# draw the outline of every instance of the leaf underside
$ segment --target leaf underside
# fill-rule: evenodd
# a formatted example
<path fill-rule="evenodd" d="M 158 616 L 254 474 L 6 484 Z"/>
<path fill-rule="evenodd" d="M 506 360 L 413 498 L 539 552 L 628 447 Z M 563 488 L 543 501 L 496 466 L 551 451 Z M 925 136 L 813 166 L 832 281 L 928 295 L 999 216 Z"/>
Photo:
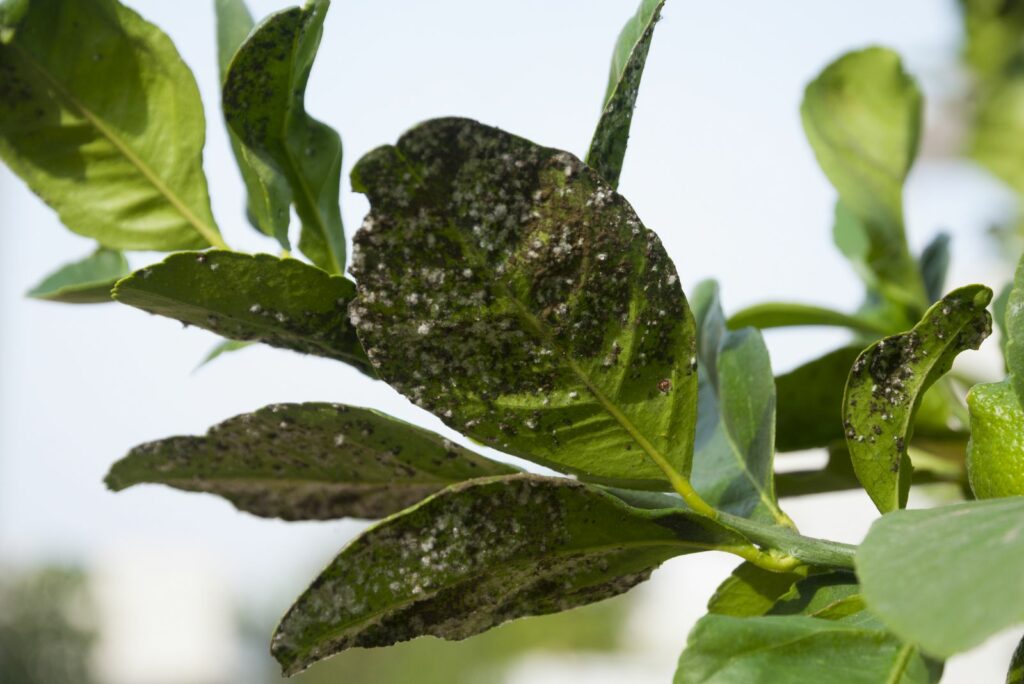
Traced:
<path fill-rule="evenodd" d="M 65 265 L 50 275 L 25 294 L 31 298 L 67 303 L 104 303 L 112 301 L 111 292 L 116 282 L 130 273 L 130 268 L 123 254 L 115 250 L 101 248 L 84 259 Z"/>
<path fill-rule="evenodd" d="M 450 484 L 473 478 L 515 473 L 516 469 L 485 459 L 437 435 L 372 410 L 335 404 L 276 404 L 249 414 L 234 417 L 212 428 L 205 437 L 174 437 L 138 446 L 112 467 L 105 482 L 115 492 L 140 483 L 164 484 L 187 491 L 209 492 L 223 496 L 241 510 L 261 516 L 294 520 L 327 519 L 344 517 L 377 518 L 395 513 Z"/>
<path fill-rule="evenodd" d="M 694 323 L 675 270 L 656 235 L 643 227 L 629 205 L 592 170 L 568 153 L 539 146 L 499 130 L 466 119 L 439 119 L 417 126 L 395 145 L 378 148 L 362 159 L 353 171 L 353 186 L 368 195 L 372 209 L 355 238 L 356 251 L 352 267 L 360 293 L 351 310 L 353 324 L 381 377 L 448 425 L 488 445 L 595 481 L 647 489 L 667 489 L 666 470 L 689 473 L 696 408 L 696 368 Z"/>
<path fill-rule="evenodd" d="M 583 483 L 524 474 L 471 481 L 450 487 L 422 503 L 376 525 L 343 550 L 283 618 L 272 643 L 272 653 L 288 675 L 332 654 L 351 647 L 385 646 L 426 634 L 457 641 L 517 617 L 558 612 L 620 594 L 647 578 L 653 569 L 670 557 L 720 545 L 742 543 L 740 538 L 711 521 L 682 510 L 648 511 L 632 508 L 611 495 Z"/>
<path fill-rule="evenodd" d="M 261 342 L 274 346 L 342 361 L 369 375 L 374 373 L 347 318 L 347 308 L 355 289 L 351 282 L 294 259 L 282 259 L 266 254 L 249 255 L 234 252 L 214 250 L 200 253 L 188 252 L 172 255 L 160 263 L 141 269 L 118 283 L 113 296 L 120 302 L 208 330 L 232 340 Z"/>

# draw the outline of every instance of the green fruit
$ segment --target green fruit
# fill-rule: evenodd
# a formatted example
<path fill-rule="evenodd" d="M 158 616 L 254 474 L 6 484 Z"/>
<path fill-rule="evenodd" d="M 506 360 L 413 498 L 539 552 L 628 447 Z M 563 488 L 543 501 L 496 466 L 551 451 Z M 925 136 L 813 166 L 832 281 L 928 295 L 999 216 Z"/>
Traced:
<path fill-rule="evenodd" d="M 967 400 L 971 416 L 971 436 L 967 451 L 967 467 L 971 488 L 978 499 L 1024 495 L 1024 412 L 1009 382 L 976 385 L 968 395 Z"/>

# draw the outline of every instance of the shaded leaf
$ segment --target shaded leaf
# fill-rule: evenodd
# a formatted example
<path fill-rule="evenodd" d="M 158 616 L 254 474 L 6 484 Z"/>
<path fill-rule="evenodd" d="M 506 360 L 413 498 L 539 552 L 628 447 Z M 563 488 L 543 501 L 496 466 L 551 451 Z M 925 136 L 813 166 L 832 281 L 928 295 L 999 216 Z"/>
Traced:
<path fill-rule="evenodd" d="M 690 634 L 687 645 L 680 659 L 674 682 L 678 684 L 748 684 L 752 682 L 771 682 L 775 684 L 804 684 L 808 682 L 828 682 L 838 684 L 924 684 L 938 681 L 942 670 L 906 648 L 897 638 L 881 629 L 838 621 L 800 615 L 745 617 L 712 614 L 701 619 Z"/>
<path fill-rule="evenodd" d="M 706 293 L 697 291 L 694 312 L 698 327 L 698 342 L 700 373 L 698 419 L 691 480 L 695 489 L 712 506 L 746 517 L 790 525 L 789 519 L 779 508 L 775 497 L 773 471 L 775 420 L 775 384 L 768 353 L 760 333 L 752 327 L 737 331 L 727 331 L 716 284 Z"/>
<path fill-rule="evenodd" d="M 572 156 L 466 119 L 437 119 L 417 126 L 395 145 L 378 148 L 360 160 L 353 172 L 353 187 L 368 195 L 372 209 L 355 238 L 356 252 L 352 267 L 360 293 L 350 312 L 361 339 L 382 378 L 450 426 L 490 446 L 594 480 L 635 488 L 663 489 L 689 472 L 696 410 L 695 334 L 693 320 L 673 265 L 656 236 L 642 226 L 630 206 L 591 169 Z"/>
<path fill-rule="evenodd" d="M 644 67 L 655 27 L 665 0 L 641 0 L 636 13 L 623 28 L 616 42 L 601 115 L 585 161 L 600 174 L 613 189 L 617 187 L 628 140 L 631 122 Z"/>
<path fill-rule="evenodd" d="M 1004 288 L 992 302 L 992 312 L 994 321 L 999 331 L 1000 335 L 999 343 L 1008 372 L 1009 369 L 1009 359 L 1007 353 L 1007 345 L 1009 332 L 1006 323 L 1006 316 L 1009 299 L 1013 287 L 1012 282 Z"/>
<path fill-rule="evenodd" d="M 291 192 L 286 179 L 271 166 L 261 159 L 253 150 L 240 140 L 237 134 L 228 125 L 228 133 L 233 152 L 247 191 L 247 217 L 256 229 L 269 236 L 275 237 L 285 250 L 290 249 L 288 234 L 290 215 Z M 215 0 L 217 28 L 218 62 L 221 84 L 226 80 L 230 63 L 236 52 L 253 29 L 254 23 L 244 0 Z"/>
<path fill-rule="evenodd" d="M 871 335 L 885 334 L 889 331 L 871 320 L 817 306 L 788 303 L 763 303 L 746 308 L 733 315 L 728 322 L 730 329 L 738 329 L 749 326 L 762 329 L 797 326 L 832 326 L 843 327 Z"/>
<path fill-rule="evenodd" d="M 1024 684 L 1024 639 L 1022 639 L 1015 650 L 1009 667 L 1005 684 Z"/>
<path fill-rule="evenodd" d="M 980 499 L 1007 496 L 1024 496 L 1024 410 L 1008 381 L 996 383 L 975 385 L 967 395 L 971 421 L 971 434 L 967 449 L 967 469 L 971 490 Z"/>
<path fill-rule="evenodd" d="M 991 289 L 980 285 L 972 285 L 955 290 L 931 307 L 911 331 L 883 339 L 867 348 L 854 363 L 846 386 L 843 414 L 848 448 L 858 478 L 880 511 L 886 512 L 905 506 L 912 471 L 906 449 L 911 439 L 914 418 L 925 391 L 950 369 L 956 356 L 966 349 L 977 349 L 991 331 L 991 317 L 985 309 L 991 299 Z"/>
<path fill-rule="evenodd" d="M 780 598 L 792 589 L 797 582 L 807 576 L 810 566 L 802 565 L 790 572 L 779 573 L 760 568 L 749 562 L 744 562 L 735 568 L 731 574 L 716 590 L 709 601 L 707 608 L 709 613 L 741 617 L 753 617 L 767 614 Z"/>
<path fill-rule="evenodd" d="M 100 248 L 85 259 L 65 265 L 50 275 L 25 294 L 33 298 L 68 303 L 102 303 L 111 301 L 111 291 L 117 281 L 130 273 L 128 262 L 120 252 L 104 248 Z"/>
<path fill-rule="evenodd" d="M 1005 315 L 1005 321 L 1007 341 L 1006 348 L 1006 358 L 1010 381 L 1016 393 L 1020 404 L 1024 406 L 1024 255 L 1022 255 L 1016 270 L 1013 286 L 1008 297 Z"/>
<path fill-rule="evenodd" d="M 794 451 L 822 447 L 844 439 L 843 418 L 844 387 L 851 368 L 859 355 L 862 348 L 856 346 L 845 346 L 775 378 L 778 401 L 776 424 L 776 450 L 781 451 Z"/>
<path fill-rule="evenodd" d="M 866 624 L 865 616 L 856 615 L 864 610 L 864 606 L 856 576 L 851 572 L 834 570 L 826 572 L 819 572 L 807 577 L 799 578 L 779 599 L 771 608 L 768 614 L 775 615 L 802 615 L 832 620 L 854 620 L 861 624 Z"/>
<path fill-rule="evenodd" d="M 937 657 L 947 657 L 974 647 L 996 632 L 1024 621 L 1024 577 L 1019 570 L 1024 564 L 1024 497 L 1017 497 L 955 504 L 934 509 L 898 511 L 885 515 L 875 522 L 857 552 L 856 567 L 868 608 L 899 636 Z"/>
<path fill-rule="evenodd" d="M 282 10 L 264 19 L 237 50 L 228 68 L 223 87 L 223 108 L 226 121 L 243 145 L 286 180 L 302 226 L 299 249 L 318 266 L 334 274 L 344 271 L 346 249 L 339 203 L 340 174 L 342 150 L 340 137 L 333 129 L 309 116 L 304 109 L 305 90 L 320 41 L 329 0 L 311 0 L 305 7 Z M 285 191 L 273 185 L 280 193 L 266 203 L 275 221 Z"/>
<path fill-rule="evenodd" d="M 948 271 L 950 259 L 950 253 L 949 249 L 951 239 L 948 233 L 941 232 L 924 249 L 919 260 L 919 266 L 929 303 L 933 303 L 939 300 L 945 290 L 945 283 Z"/>
<path fill-rule="evenodd" d="M 557 612 L 619 594 L 646 579 L 654 568 L 670 557 L 723 545 L 742 544 L 742 539 L 707 519 L 683 510 L 646 511 L 630 507 L 613 496 L 579 482 L 524 474 L 479 480 L 454 485 L 418 505 L 379 523 L 349 545 L 311 585 L 284 617 L 273 640 L 272 653 L 289 675 L 335 653 L 351 647 L 385 646 L 426 634 L 453 640 L 465 638 L 516 617 Z"/>
<path fill-rule="evenodd" d="M 265 254 L 249 255 L 226 251 L 209 251 L 201 253 L 181 253 L 172 255 L 162 262 L 137 271 L 117 284 L 113 296 L 122 303 L 206 329 L 229 339 L 262 342 L 269 345 L 343 361 L 368 374 L 374 374 L 347 317 L 347 305 L 354 295 L 354 284 L 342 277 L 329 275 L 317 268 L 293 259 L 281 259 Z"/>
<path fill-rule="evenodd" d="M 240 350 L 250 346 L 254 343 L 249 341 L 229 340 L 222 340 L 205 356 L 197 366 L 195 370 L 197 370 L 224 354 Z"/>
<path fill-rule="evenodd" d="M 863 262 L 878 281 L 905 291 L 911 300 L 923 305 L 925 297 L 922 279 L 908 248 L 904 231 L 902 193 L 903 183 L 917 153 L 921 123 L 922 98 L 919 89 L 910 76 L 903 71 L 898 54 L 878 47 L 848 53 L 832 63 L 807 86 L 801 108 L 804 129 L 821 167 L 839 194 L 842 205 L 856 221 L 837 229 L 837 242 L 845 254 L 860 252 Z"/>
<path fill-rule="evenodd" d="M 210 492 L 224 497 L 241 510 L 260 516 L 293 520 L 326 519 L 343 517 L 378 518 L 400 511 L 450 484 L 478 477 L 511 474 L 517 469 L 484 458 L 433 433 L 372 410 L 335 404 L 308 403 L 274 405 L 229 419 L 211 428 L 205 437 L 174 437 L 140 445 L 112 467 L 105 483 L 115 492 L 140 483 L 164 484 L 185 491 Z"/>
<path fill-rule="evenodd" d="M 58 212 L 65 226 L 110 248 L 165 251 L 223 244 L 212 215 L 201 159 L 206 127 L 196 82 L 168 37 L 160 30 L 114 0 L 32 0 L 17 25 L 2 30 L 11 40 L 0 43 L 0 157 L 48 204 Z"/>

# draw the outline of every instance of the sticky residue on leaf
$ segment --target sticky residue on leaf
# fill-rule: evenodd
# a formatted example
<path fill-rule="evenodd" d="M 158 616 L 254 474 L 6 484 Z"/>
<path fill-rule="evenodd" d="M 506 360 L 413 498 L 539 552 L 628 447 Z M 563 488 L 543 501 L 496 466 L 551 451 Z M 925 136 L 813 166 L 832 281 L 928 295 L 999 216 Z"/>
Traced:
<path fill-rule="evenodd" d="M 991 331 L 991 317 L 985 309 L 991 299 L 991 289 L 980 285 L 972 285 L 951 292 L 930 308 L 919 323 L 909 332 L 885 338 L 867 348 L 855 361 L 847 381 L 843 412 L 846 439 L 856 475 L 880 511 L 887 512 L 905 505 L 910 482 L 911 469 L 907 450 L 913 431 L 913 419 L 925 391 L 950 369 L 956 356 L 966 349 L 977 349 Z"/>
<path fill-rule="evenodd" d="M 669 487 L 657 458 L 684 475 L 689 471 L 696 403 L 694 323 L 674 267 L 656 236 L 642 225 L 629 205 L 592 170 L 568 153 L 539 146 L 505 132 L 465 119 L 438 119 L 421 125 L 403 136 L 396 146 L 381 147 L 365 156 L 353 171 L 353 187 L 368 194 L 372 209 L 356 236 L 352 268 L 360 294 L 351 308 L 351 319 L 379 375 L 420 406 L 436 414 L 450 426 L 494 447 L 589 478 L 652 489 Z"/>

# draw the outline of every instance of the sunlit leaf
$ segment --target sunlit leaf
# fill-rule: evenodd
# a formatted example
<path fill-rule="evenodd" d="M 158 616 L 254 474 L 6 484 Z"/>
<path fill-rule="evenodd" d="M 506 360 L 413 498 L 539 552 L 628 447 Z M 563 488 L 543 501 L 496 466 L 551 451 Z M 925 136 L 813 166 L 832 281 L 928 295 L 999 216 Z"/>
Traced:
<path fill-rule="evenodd" d="M 568 153 L 544 147 L 466 119 L 439 119 L 417 126 L 395 145 L 378 148 L 362 158 L 353 171 L 353 187 L 368 195 L 372 209 L 356 237 L 352 269 L 360 293 L 350 312 L 360 338 L 383 379 L 448 425 L 488 445 L 595 481 L 651 489 L 669 489 L 668 479 L 689 474 L 696 414 L 695 326 L 674 267 L 658 238 L 640 223 L 630 206 L 592 170 Z"/>
<path fill-rule="evenodd" d="M 214 493 L 226 498 L 239 509 L 263 517 L 276 517 L 288 520 L 326 519 L 344 517 L 377 518 L 392 514 L 453 483 L 480 477 L 515 473 L 515 469 L 484 458 L 433 433 L 369 409 L 332 404 L 276 404 L 248 414 L 239 415 L 215 426 L 203 437 L 173 437 L 138 446 L 111 468 L 105 482 L 115 492 L 140 483 L 164 484 L 181 490 Z"/>
<path fill-rule="evenodd" d="M 749 326 L 762 329 L 798 326 L 829 326 L 842 327 L 872 335 L 885 334 L 889 332 L 871 320 L 817 306 L 789 303 L 763 303 L 746 308 L 733 315 L 728 322 L 730 329 L 738 329 Z"/>
<path fill-rule="evenodd" d="M 166 34 L 114 0 L 32 0 L 17 25 L 0 27 L 9 40 L 0 41 L 0 157 L 57 213 L 68 228 L 114 249 L 175 250 L 223 244 L 212 215 L 202 163 L 206 121 L 194 78 Z"/>
<path fill-rule="evenodd" d="M 880 511 L 886 512 L 905 506 L 912 471 L 906 449 L 913 435 L 913 422 L 917 409 L 926 390 L 950 369 L 956 356 L 964 350 L 978 348 L 991 331 L 991 317 L 985 308 L 991 300 L 992 290 L 980 285 L 972 285 L 953 291 L 931 307 L 911 331 L 883 339 L 867 348 L 854 363 L 846 386 L 843 414 L 847 442 L 856 474 Z"/>
<path fill-rule="evenodd" d="M 1007 496 L 1024 496 L 1024 410 L 1008 380 L 1003 382 L 975 385 L 967 395 L 971 421 L 971 435 L 967 450 L 967 468 L 971 489 L 977 498 L 989 498 Z"/>

